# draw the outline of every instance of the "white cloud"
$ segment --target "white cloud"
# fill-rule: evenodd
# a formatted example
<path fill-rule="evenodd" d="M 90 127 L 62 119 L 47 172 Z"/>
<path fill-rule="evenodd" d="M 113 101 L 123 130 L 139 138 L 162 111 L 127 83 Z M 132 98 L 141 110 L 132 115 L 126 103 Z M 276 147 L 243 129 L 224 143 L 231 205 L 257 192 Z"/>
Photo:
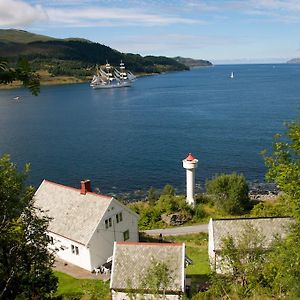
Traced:
<path fill-rule="evenodd" d="M 131 25 L 154 26 L 159 25 L 182 24 L 191 24 L 200 23 L 200 21 L 192 19 L 179 17 L 170 15 L 163 15 L 151 13 L 134 9 L 116 8 L 102 8 L 97 7 L 93 8 L 71 9 L 70 8 L 60 9 L 47 8 L 48 19 L 55 24 L 65 24 L 72 25 L 76 27 L 85 26 L 118 26 Z"/>
<path fill-rule="evenodd" d="M 44 9 L 39 5 L 35 5 L 35 6 L 28 4 L 23 1 L 13 0 L 0 0 L 0 27 L 7 27 L 9 26 L 14 27 L 28 25 L 36 21 L 47 20 L 47 15 Z"/>

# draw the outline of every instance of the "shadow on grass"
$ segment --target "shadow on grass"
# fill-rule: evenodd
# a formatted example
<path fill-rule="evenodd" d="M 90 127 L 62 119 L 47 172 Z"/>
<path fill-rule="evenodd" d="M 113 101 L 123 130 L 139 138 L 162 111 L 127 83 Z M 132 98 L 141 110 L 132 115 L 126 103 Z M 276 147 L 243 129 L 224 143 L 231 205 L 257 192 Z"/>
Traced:
<path fill-rule="evenodd" d="M 187 292 L 187 296 L 190 298 L 194 295 L 200 292 L 204 292 L 208 290 L 209 289 L 211 276 L 210 274 L 201 274 L 199 275 L 187 275 L 186 278 L 187 282 L 190 281 L 190 287 L 188 291 Z"/>

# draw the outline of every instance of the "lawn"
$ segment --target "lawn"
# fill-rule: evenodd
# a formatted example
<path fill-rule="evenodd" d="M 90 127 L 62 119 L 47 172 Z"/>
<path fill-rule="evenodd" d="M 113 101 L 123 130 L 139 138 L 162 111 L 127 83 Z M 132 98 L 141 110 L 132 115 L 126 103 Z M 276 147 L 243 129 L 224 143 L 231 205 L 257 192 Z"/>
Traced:
<path fill-rule="evenodd" d="M 195 234 L 176 236 L 168 236 L 164 237 L 164 241 L 177 242 L 184 242 L 186 246 L 186 254 L 191 260 L 192 258 L 193 263 L 187 267 L 186 271 L 186 275 L 206 275 L 210 274 L 210 270 L 208 256 L 208 235 L 204 233 L 198 233 L 200 234 Z"/>
<path fill-rule="evenodd" d="M 58 272 L 54 272 L 57 277 L 59 281 L 58 288 L 55 295 L 58 299 L 80 299 L 84 297 L 85 300 L 92 299 L 110 299 L 109 283 L 94 279 L 77 279 L 64 273 Z"/>

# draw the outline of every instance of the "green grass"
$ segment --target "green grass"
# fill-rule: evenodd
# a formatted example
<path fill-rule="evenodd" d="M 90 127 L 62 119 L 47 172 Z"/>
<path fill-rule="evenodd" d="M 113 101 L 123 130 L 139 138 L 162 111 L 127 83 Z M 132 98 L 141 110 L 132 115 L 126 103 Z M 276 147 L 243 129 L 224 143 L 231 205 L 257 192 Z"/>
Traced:
<path fill-rule="evenodd" d="M 186 245 L 186 254 L 193 262 L 193 264 L 189 265 L 186 270 L 186 275 L 206 275 L 210 274 L 210 270 L 208 256 L 208 235 L 204 233 L 200 233 L 198 234 L 194 234 L 179 236 L 174 236 L 164 237 L 165 240 L 173 242 L 184 242 Z"/>
<path fill-rule="evenodd" d="M 59 281 L 58 288 L 55 294 L 56 297 L 66 299 L 79 299 L 84 296 L 84 299 L 89 299 L 93 297 L 93 299 L 110 299 L 109 284 L 108 282 L 104 282 L 100 280 L 92 279 L 77 279 L 64 273 L 58 272 L 54 272 L 57 277 Z"/>

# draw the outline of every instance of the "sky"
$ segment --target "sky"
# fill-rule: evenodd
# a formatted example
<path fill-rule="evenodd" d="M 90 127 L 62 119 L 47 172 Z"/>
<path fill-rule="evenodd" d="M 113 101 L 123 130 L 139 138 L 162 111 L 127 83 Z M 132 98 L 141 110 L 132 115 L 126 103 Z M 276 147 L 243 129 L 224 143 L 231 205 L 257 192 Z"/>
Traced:
<path fill-rule="evenodd" d="M 300 57 L 300 0 L 180 0 L 12 0 L 0 0 L 0 29 L 15 28 L 58 38 L 79 37 L 106 45 L 125 53 L 138 53 L 142 55 L 161 55 L 170 57 L 179 56 L 210 60 L 214 63 L 268 63 L 285 62 L 291 58 Z"/>

